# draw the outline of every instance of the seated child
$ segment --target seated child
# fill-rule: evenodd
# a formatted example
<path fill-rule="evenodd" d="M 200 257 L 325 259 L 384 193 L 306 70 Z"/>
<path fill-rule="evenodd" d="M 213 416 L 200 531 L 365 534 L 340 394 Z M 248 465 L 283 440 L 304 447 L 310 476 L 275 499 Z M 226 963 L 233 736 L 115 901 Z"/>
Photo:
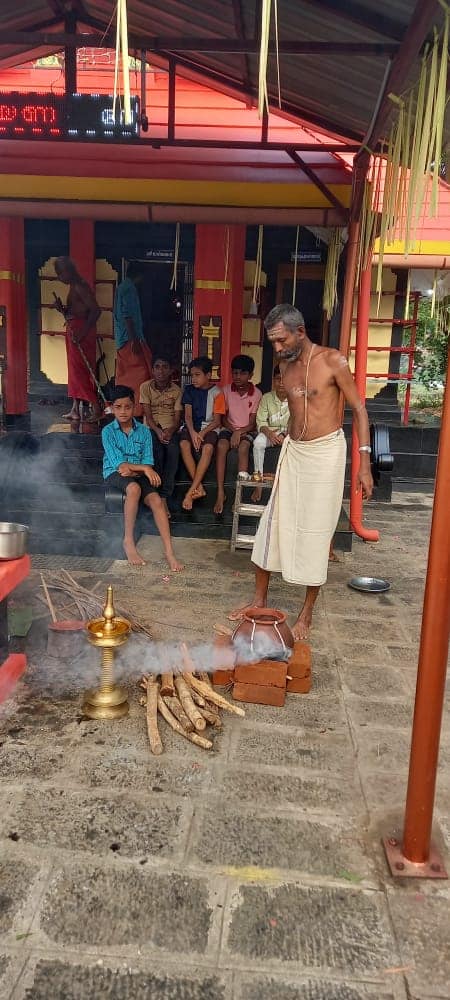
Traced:
<path fill-rule="evenodd" d="M 148 428 L 134 419 L 134 391 L 126 386 L 116 385 L 112 396 L 111 407 L 115 419 L 102 429 L 102 442 L 104 450 L 103 467 L 103 477 L 107 483 L 122 490 L 125 498 L 124 507 L 124 534 L 123 545 L 128 561 L 133 565 L 143 565 L 144 561 L 137 551 L 134 538 L 134 530 L 140 499 L 151 510 L 162 541 L 166 558 L 171 570 L 177 572 L 184 568 L 174 555 L 166 507 L 158 491 L 161 481 L 153 466 L 152 438 Z"/>
<path fill-rule="evenodd" d="M 166 503 L 172 497 L 179 458 L 179 441 L 178 434 L 183 410 L 181 389 L 172 379 L 172 371 L 170 362 L 157 354 L 153 366 L 153 378 L 143 383 L 140 388 L 140 400 L 144 413 L 144 421 L 151 431 L 153 447 L 154 466 L 162 481 L 160 494 Z"/>
<path fill-rule="evenodd" d="M 218 493 L 213 513 L 222 514 L 225 501 L 224 484 L 227 455 L 230 448 L 238 449 L 238 472 L 248 472 L 249 452 L 256 428 L 256 413 L 262 396 L 261 392 L 250 380 L 254 370 L 254 361 L 250 356 L 242 354 L 235 357 L 231 363 L 232 383 L 222 389 L 225 400 L 226 414 L 223 420 L 223 429 L 219 432 L 216 458 Z"/>
<path fill-rule="evenodd" d="M 221 415 L 225 413 L 225 403 L 221 388 L 211 384 L 212 362 L 205 355 L 192 360 L 189 365 L 192 384 L 185 386 L 182 399 L 184 406 L 185 423 L 179 435 L 181 455 L 192 483 L 184 498 L 182 505 L 185 510 L 192 510 L 193 502 L 207 494 L 203 486 L 203 479 L 211 461 L 217 442 L 217 433 L 221 420 Z"/>
<path fill-rule="evenodd" d="M 279 366 L 277 364 L 273 372 L 273 391 L 264 394 L 259 404 L 256 416 L 256 424 L 258 433 L 253 443 L 253 453 L 254 473 L 263 476 L 265 448 L 281 445 L 287 433 L 289 418 L 289 410 L 286 392 L 284 388 Z M 251 499 L 256 502 L 261 499 L 262 491 L 260 487 L 256 487 L 252 494 Z"/>

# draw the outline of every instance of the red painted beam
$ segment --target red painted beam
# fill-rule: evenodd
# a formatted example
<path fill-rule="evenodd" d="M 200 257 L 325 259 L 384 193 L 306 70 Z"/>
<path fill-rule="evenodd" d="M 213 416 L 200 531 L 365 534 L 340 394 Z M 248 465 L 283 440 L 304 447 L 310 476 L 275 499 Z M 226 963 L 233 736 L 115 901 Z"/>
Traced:
<path fill-rule="evenodd" d="M 27 663 L 25 655 L 20 653 L 11 653 L 0 667 L 0 703 L 6 701 L 12 693 L 20 677 L 25 671 Z"/>

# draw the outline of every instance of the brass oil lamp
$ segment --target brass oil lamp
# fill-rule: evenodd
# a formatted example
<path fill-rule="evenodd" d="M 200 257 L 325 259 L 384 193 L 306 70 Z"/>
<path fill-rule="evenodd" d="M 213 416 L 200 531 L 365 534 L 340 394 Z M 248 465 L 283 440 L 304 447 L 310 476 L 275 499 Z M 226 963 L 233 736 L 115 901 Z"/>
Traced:
<path fill-rule="evenodd" d="M 116 649 L 128 640 L 131 629 L 130 621 L 116 616 L 113 601 L 113 591 L 112 586 L 108 586 L 106 603 L 103 612 L 103 617 L 90 620 L 87 624 L 88 639 L 91 644 L 100 649 L 102 654 L 100 686 L 98 690 L 86 692 L 83 703 L 83 714 L 90 719 L 117 719 L 126 715 L 130 709 L 126 692 L 115 683 L 114 676 L 114 659 Z"/>

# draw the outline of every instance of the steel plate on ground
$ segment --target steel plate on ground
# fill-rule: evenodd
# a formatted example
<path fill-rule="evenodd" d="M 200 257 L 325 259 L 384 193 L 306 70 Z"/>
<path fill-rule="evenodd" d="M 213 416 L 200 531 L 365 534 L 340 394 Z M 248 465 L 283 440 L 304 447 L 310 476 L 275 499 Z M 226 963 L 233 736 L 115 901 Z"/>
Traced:
<path fill-rule="evenodd" d="M 358 576 L 351 579 L 348 583 L 349 587 L 358 591 L 370 593 L 379 593 L 387 591 L 390 589 L 390 583 L 384 579 L 365 576 Z"/>

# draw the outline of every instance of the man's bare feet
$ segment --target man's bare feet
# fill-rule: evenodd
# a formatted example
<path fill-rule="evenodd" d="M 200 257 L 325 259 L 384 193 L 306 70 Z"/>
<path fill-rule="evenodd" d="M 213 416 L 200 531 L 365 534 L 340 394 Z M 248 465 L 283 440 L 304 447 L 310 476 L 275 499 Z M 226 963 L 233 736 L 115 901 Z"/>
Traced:
<path fill-rule="evenodd" d="M 145 561 L 140 555 L 134 543 L 135 542 L 128 542 L 124 541 L 123 546 L 128 562 L 132 565 L 138 566 L 145 565 Z"/>
<path fill-rule="evenodd" d="M 255 503 L 259 502 L 261 500 L 262 496 L 262 488 L 260 487 L 255 487 L 251 494 L 251 501 Z"/>
<path fill-rule="evenodd" d="M 309 631 L 311 626 L 312 616 L 312 611 L 302 611 L 292 628 L 292 633 L 295 641 L 308 640 L 309 636 Z"/>
<path fill-rule="evenodd" d="M 218 490 L 217 498 L 213 510 L 215 515 L 221 515 L 223 512 L 224 506 L 226 502 L 226 496 L 223 490 Z"/>
<path fill-rule="evenodd" d="M 339 563 L 340 561 L 335 551 L 332 546 L 330 546 L 329 555 L 329 562 Z"/>
<path fill-rule="evenodd" d="M 175 573 L 183 571 L 185 567 L 184 564 L 178 561 L 175 556 L 166 556 L 167 560 L 170 570 Z"/>
<path fill-rule="evenodd" d="M 266 600 L 259 599 L 257 596 L 251 603 L 248 603 L 243 606 L 233 610 L 227 615 L 227 619 L 231 621 L 239 621 L 243 619 L 247 611 L 255 608 L 268 606 Z"/>

